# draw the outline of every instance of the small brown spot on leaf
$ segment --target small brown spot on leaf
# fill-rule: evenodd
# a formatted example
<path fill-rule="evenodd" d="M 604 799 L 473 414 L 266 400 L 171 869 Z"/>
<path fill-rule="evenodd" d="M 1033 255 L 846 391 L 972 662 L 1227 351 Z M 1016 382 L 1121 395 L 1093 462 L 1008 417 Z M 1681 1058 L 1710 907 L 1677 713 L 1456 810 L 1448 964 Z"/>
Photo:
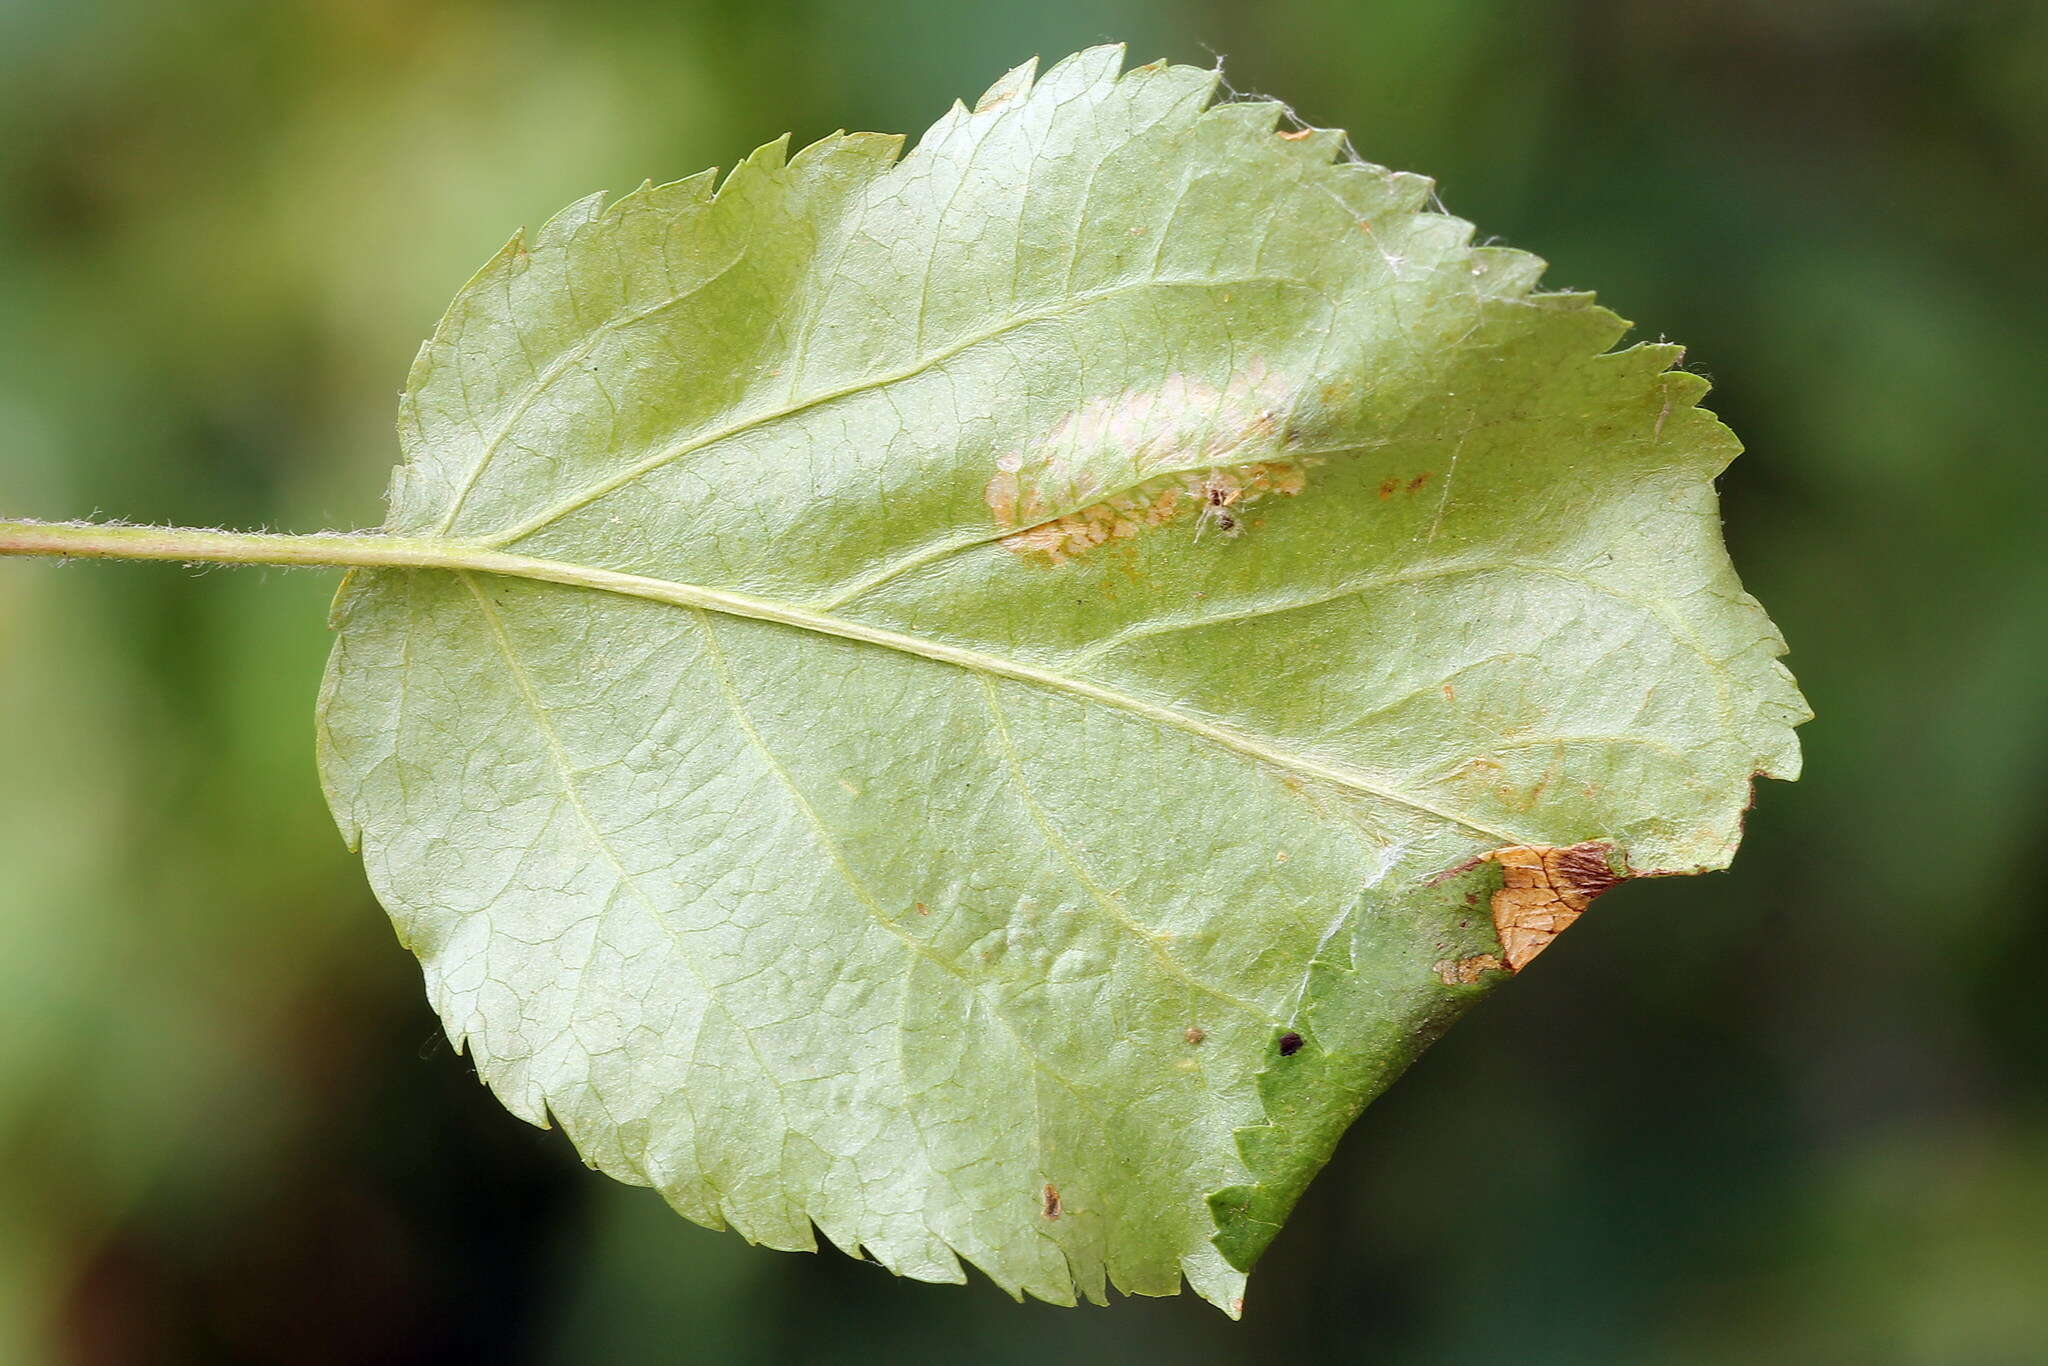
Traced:
<path fill-rule="evenodd" d="M 1062 1210 L 1061 1195 L 1056 1185 L 1047 1182 L 1043 1188 L 1043 1214 L 1047 1220 L 1056 1220 L 1061 1217 Z"/>
<path fill-rule="evenodd" d="M 1206 1032 L 1198 1026 L 1189 1026 L 1184 1033 L 1185 1042 L 1190 1045 L 1200 1045 L 1206 1038 Z"/>
<path fill-rule="evenodd" d="M 930 910 L 924 902 L 916 902 L 913 907 L 918 915 L 928 915 Z"/>
<path fill-rule="evenodd" d="M 1291 1057 L 1300 1050 L 1304 1042 L 1302 1036 L 1298 1033 L 1291 1031 L 1282 1035 L 1278 1042 L 1279 1053 L 1284 1057 Z"/>
<path fill-rule="evenodd" d="M 1431 476 L 1429 472 L 1423 472 L 1412 478 L 1406 486 L 1406 490 L 1411 493 L 1419 491 L 1427 482 Z"/>
<path fill-rule="evenodd" d="M 1442 687 L 1442 693 L 1447 701 L 1455 701 L 1456 693 L 1453 685 L 1447 682 Z"/>
<path fill-rule="evenodd" d="M 1500 971 L 1506 967 L 1500 955 L 1484 953 L 1457 959 L 1443 959 L 1433 965 L 1436 975 L 1447 985 L 1469 985 L 1477 982 L 1482 974 L 1489 971 Z"/>
<path fill-rule="evenodd" d="M 1400 487 L 1399 480 L 1392 478 L 1388 478 L 1379 485 L 1378 495 L 1381 500 L 1389 499 Z"/>
<path fill-rule="evenodd" d="M 1593 900 L 1620 881 L 1607 861 L 1608 845 L 1589 842 L 1571 846 L 1511 846 L 1486 853 L 1482 858 L 1498 863 L 1503 871 L 1503 887 L 1492 896 L 1492 911 L 1507 970 L 1516 973 L 1577 920 Z"/>

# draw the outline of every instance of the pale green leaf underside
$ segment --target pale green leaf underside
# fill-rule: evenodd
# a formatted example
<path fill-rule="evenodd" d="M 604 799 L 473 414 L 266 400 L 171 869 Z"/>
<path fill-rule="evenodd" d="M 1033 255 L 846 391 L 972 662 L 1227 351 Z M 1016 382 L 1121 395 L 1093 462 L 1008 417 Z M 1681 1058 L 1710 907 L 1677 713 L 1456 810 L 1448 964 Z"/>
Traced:
<path fill-rule="evenodd" d="M 1535 294 L 1533 257 L 1468 246 L 1468 225 L 1427 209 L 1427 181 L 1341 160 L 1336 134 L 1281 135 L 1273 105 L 1214 103 L 1214 73 L 1156 65 L 1119 74 L 1119 49 L 1009 75 L 971 112 L 957 107 L 905 156 L 894 138 L 835 135 L 793 159 L 771 144 L 734 171 L 574 205 L 467 285 L 411 374 L 388 530 L 638 577 L 623 591 L 434 570 L 358 573 L 343 594 L 321 728 L 330 796 L 452 1033 L 515 1114 L 561 1123 L 593 1166 L 660 1190 L 686 1216 L 783 1249 L 813 1246 L 812 1227 L 910 1277 L 959 1279 L 964 1257 L 1006 1287 L 1056 1301 L 1193 1288 L 1233 1310 L 1248 1267 L 1355 1112 L 1485 986 L 1446 985 L 1432 964 L 1497 947 L 1482 907 L 1491 867 L 1436 877 L 1499 845 L 1607 840 L 1636 872 L 1725 865 L 1754 774 L 1793 775 L 1801 700 L 1776 660 L 1783 643 L 1726 563 L 1711 482 L 1737 448 L 1665 345 L 1608 352 L 1624 325 L 1582 295 Z"/>

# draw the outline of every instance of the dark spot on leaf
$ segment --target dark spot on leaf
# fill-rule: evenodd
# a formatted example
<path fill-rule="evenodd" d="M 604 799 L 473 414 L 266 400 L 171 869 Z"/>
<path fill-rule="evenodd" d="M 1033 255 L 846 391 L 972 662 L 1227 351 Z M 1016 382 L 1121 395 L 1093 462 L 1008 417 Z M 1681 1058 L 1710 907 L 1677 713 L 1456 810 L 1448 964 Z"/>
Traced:
<path fill-rule="evenodd" d="M 1407 491 L 1412 493 L 1420 490 L 1431 476 L 1429 472 L 1424 472 L 1414 477 L 1407 485 Z"/>
<path fill-rule="evenodd" d="M 1061 1216 L 1062 1208 L 1061 1197 L 1057 1187 L 1051 1183 L 1046 1183 L 1043 1189 L 1043 1213 L 1046 1220 L 1056 1220 Z"/>
<path fill-rule="evenodd" d="M 1279 1043 L 1279 1052 L 1285 1058 L 1293 1055 L 1300 1050 L 1304 1042 L 1302 1036 L 1295 1032 L 1289 1032 L 1281 1036 Z"/>

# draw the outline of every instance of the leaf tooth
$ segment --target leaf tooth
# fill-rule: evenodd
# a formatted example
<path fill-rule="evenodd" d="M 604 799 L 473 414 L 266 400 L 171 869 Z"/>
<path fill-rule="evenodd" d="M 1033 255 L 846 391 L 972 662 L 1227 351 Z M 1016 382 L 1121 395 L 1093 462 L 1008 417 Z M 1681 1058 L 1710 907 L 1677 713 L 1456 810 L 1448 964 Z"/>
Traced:
<path fill-rule="evenodd" d="M 837 162 L 855 164 L 868 161 L 875 170 L 887 169 L 900 154 L 905 140 L 901 135 L 862 132 L 854 133 L 839 130 L 800 149 L 790 161 L 788 168 L 791 174 L 813 174 Z"/>
<path fill-rule="evenodd" d="M 672 194 L 679 200 L 687 199 L 706 203 L 713 197 L 718 179 L 717 168 L 708 168 L 702 171 L 657 187 L 659 193 Z"/>
<path fill-rule="evenodd" d="M 1241 1319 L 1247 1278 L 1245 1273 L 1231 1266 L 1212 1245 L 1183 1256 L 1179 1264 L 1189 1290 L 1233 1319 Z"/>
<path fill-rule="evenodd" d="M 481 1032 L 456 1026 L 444 1008 L 443 1017 L 452 1046 L 457 1055 L 467 1054 L 473 1061 L 477 1074 L 509 1113 L 539 1129 L 554 1128 L 544 1087 L 534 1073 L 531 1056 L 494 1056 Z"/>
<path fill-rule="evenodd" d="M 531 253 L 533 242 L 529 238 L 527 228 L 517 229 L 495 255 L 476 271 L 457 293 L 458 302 L 472 294 L 482 285 L 508 270 L 519 267 Z M 576 206 L 572 205 L 554 216 L 560 218 Z"/>
<path fill-rule="evenodd" d="M 424 387 L 433 368 L 433 356 L 436 344 L 433 336 L 422 340 L 408 370 L 405 401 L 401 404 L 400 423 L 402 428 L 409 425 L 417 425 L 417 410 L 411 396 Z"/>
<path fill-rule="evenodd" d="M 787 168 L 791 134 L 786 133 L 760 146 L 734 166 L 716 192 L 718 198 L 738 192 L 744 194 L 754 189 L 756 185 L 779 177 Z"/>
<path fill-rule="evenodd" d="M 1304 126 L 1276 134 L 1293 154 L 1315 163 L 1328 163 L 1336 161 L 1345 151 L 1347 144 L 1347 134 L 1343 129 Z"/>
<path fill-rule="evenodd" d="M 597 191 L 573 202 L 548 219 L 534 236 L 531 243 L 531 251 L 545 251 L 566 245 L 580 230 L 596 220 L 603 214 L 607 196 L 605 191 Z"/>
<path fill-rule="evenodd" d="M 1433 199 L 1436 188 L 1434 180 L 1428 177 L 1408 172 L 1385 170 L 1382 175 L 1389 200 L 1389 211 L 1401 213 L 1420 213 Z"/>
<path fill-rule="evenodd" d="M 1077 1257 L 1076 1252 L 1061 1243 L 1059 1250 L 1066 1264 L 1068 1281 L 1078 1298 L 1094 1305 L 1105 1306 L 1109 1303 L 1107 1263 L 1105 1257 L 1099 1256 L 1085 1258 Z"/>
<path fill-rule="evenodd" d="M 1287 109 L 1275 100 L 1227 100 L 1214 105 L 1202 113 L 1202 121 L 1209 126 L 1227 129 L 1230 133 L 1250 139 L 1273 135 Z"/>
<path fill-rule="evenodd" d="M 1473 274 L 1481 278 L 1485 292 L 1498 297 L 1512 299 L 1526 296 L 1535 288 L 1547 264 L 1541 257 L 1519 249 L 1493 246 L 1480 246 L 1472 249 L 1470 255 Z"/>
<path fill-rule="evenodd" d="M 618 220 L 647 207 L 651 196 L 657 190 L 652 178 L 645 178 L 631 190 L 604 206 L 597 218 L 605 220 Z"/>
<path fill-rule="evenodd" d="M 683 220 L 694 210 L 700 209 L 713 197 L 717 176 L 716 170 L 710 170 L 683 179 L 657 184 L 649 180 L 611 205 L 606 212 L 607 226 L 611 227 L 631 213 L 650 215 L 658 219 Z"/>
<path fill-rule="evenodd" d="M 1008 71 L 985 91 L 974 106 L 973 114 L 984 115 L 996 112 L 1027 97 L 1031 91 L 1036 73 L 1038 60 L 1035 56 Z"/>
<path fill-rule="evenodd" d="M 1186 116 L 1197 116 L 1214 108 L 1224 107 L 1217 103 L 1218 92 L 1224 88 L 1220 68 L 1201 68 L 1171 64 L 1163 59 L 1127 70 L 1115 83 L 1122 87 L 1153 86 L 1147 93 L 1156 98 L 1162 90 L 1185 101 L 1189 107 Z"/>
<path fill-rule="evenodd" d="M 653 1189 L 673 1212 L 693 1223 L 716 1232 L 730 1231 L 715 1194 L 699 1184 L 691 1174 L 675 1170 L 673 1164 L 664 1162 L 658 1152 L 648 1151 L 640 1169 L 608 1173 L 617 1179 Z"/>
<path fill-rule="evenodd" d="M 1077 52 L 1055 63 L 1037 82 L 1034 93 L 1042 98 L 1064 98 L 1081 91 L 1118 80 L 1127 54 L 1126 45 L 1117 43 L 1100 45 Z"/>
<path fill-rule="evenodd" d="M 910 155 L 912 159 L 934 155 L 957 135 L 971 117 L 965 105 L 956 99 L 941 118 L 932 124 L 916 142 Z"/>
<path fill-rule="evenodd" d="M 1410 230 L 1409 240 L 1427 252 L 1439 254 L 1446 260 L 1455 257 L 1468 257 L 1476 228 L 1470 221 L 1444 211 L 1418 213 Z"/>

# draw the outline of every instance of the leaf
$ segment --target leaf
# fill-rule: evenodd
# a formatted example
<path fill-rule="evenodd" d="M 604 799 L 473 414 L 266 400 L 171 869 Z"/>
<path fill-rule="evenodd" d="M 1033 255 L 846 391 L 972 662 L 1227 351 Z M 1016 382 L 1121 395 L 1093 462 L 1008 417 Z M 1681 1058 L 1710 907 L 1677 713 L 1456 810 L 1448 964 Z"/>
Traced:
<path fill-rule="evenodd" d="M 1468 245 L 1469 225 L 1428 209 L 1429 182 L 1340 158 L 1341 134 L 1279 131 L 1276 105 L 1215 102 L 1215 73 L 1160 64 L 1128 71 L 1112 47 L 1008 76 L 901 156 L 896 138 L 835 134 L 789 160 L 776 142 L 733 171 L 578 204 L 504 249 L 461 293 L 410 375 L 388 531 L 471 549 L 486 572 L 359 571 L 344 589 L 321 723 L 330 798 L 455 1039 L 514 1114 L 561 1124 L 593 1167 L 658 1190 L 684 1216 L 781 1249 L 814 1247 L 813 1230 L 908 1277 L 957 1281 L 964 1257 L 1009 1290 L 1057 1301 L 1193 1288 L 1235 1314 L 1250 1267 L 1352 1117 L 1505 970 L 1488 896 L 1527 958 L 1596 893 L 1544 870 L 1697 871 L 1728 862 L 1755 773 L 1793 776 L 1801 699 L 1776 660 L 1783 643 L 1726 563 L 1711 481 L 1738 448 L 1664 344 L 1607 352 L 1626 326 L 1582 294 L 1536 294 L 1534 257 Z"/>

